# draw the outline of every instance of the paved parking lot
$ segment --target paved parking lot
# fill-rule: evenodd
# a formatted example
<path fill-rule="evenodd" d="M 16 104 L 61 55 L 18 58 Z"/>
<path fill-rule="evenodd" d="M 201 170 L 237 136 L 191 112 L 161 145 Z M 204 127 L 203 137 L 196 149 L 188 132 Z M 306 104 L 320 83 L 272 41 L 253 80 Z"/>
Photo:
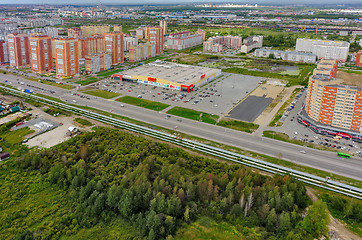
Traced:
<path fill-rule="evenodd" d="M 304 91 L 300 98 L 296 98 L 294 101 L 296 102 L 295 106 L 289 113 L 284 122 L 283 126 L 279 127 L 270 127 L 266 130 L 272 130 L 283 133 L 287 134 L 290 138 L 295 139 L 302 141 L 320 145 L 336 149 L 341 149 L 358 155 L 362 152 L 361 144 L 345 139 L 334 138 L 327 136 L 321 135 L 314 132 L 310 129 L 301 124 L 298 123 L 296 118 L 298 114 L 305 102 L 306 95 L 306 91 Z"/>
<path fill-rule="evenodd" d="M 228 112 L 231 108 L 245 97 L 259 85 L 258 83 L 264 80 L 264 78 L 236 74 L 224 73 L 224 74 L 212 82 L 205 85 L 199 89 L 189 93 L 163 88 L 123 81 L 113 81 L 110 79 L 90 85 L 99 89 L 112 91 L 118 93 L 135 97 L 139 96 L 145 99 L 168 104 L 174 106 L 178 106 L 187 108 L 219 115 L 223 115 Z"/>
<path fill-rule="evenodd" d="M 230 117 L 233 118 L 244 121 L 250 122 L 254 122 L 254 121 L 266 108 L 273 100 L 273 98 L 267 98 L 264 96 L 261 97 L 252 95 L 247 97 L 244 101 L 234 108 L 230 113 Z"/>

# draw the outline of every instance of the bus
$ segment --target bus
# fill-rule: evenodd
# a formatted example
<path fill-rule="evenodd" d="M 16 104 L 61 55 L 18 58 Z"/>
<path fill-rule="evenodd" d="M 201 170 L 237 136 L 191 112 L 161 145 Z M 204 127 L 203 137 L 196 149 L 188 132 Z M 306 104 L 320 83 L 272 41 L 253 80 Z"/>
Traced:
<path fill-rule="evenodd" d="M 349 154 L 338 152 L 337 155 L 338 157 L 345 158 L 349 158 L 352 156 Z"/>

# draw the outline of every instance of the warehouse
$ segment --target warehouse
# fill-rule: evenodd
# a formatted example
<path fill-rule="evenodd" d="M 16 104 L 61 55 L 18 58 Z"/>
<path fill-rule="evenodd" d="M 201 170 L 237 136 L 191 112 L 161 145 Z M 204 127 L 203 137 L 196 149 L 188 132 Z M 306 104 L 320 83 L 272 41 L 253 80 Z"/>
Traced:
<path fill-rule="evenodd" d="M 195 66 L 179 64 L 156 60 L 157 61 L 144 65 L 131 69 L 125 71 L 120 74 L 114 74 L 112 77 L 115 79 L 126 81 L 133 81 L 138 83 L 147 84 L 155 86 L 173 89 L 188 92 L 194 90 L 194 88 L 199 87 L 221 75 L 221 70 L 217 69 Z"/>

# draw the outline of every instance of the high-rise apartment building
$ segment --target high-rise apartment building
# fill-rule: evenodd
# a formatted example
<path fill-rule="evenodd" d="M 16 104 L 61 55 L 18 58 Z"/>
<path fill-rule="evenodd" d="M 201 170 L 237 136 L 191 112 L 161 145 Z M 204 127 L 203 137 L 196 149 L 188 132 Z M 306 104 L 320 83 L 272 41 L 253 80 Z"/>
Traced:
<path fill-rule="evenodd" d="M 144 60 L 156 56 L 156 47 L 155 43 L 148 43 L 146 44 L 145 44 L 137 46 L 133 46 L 129 47 L 129 62 L 135 62 Z"/>
<path fill-rule="evenodd" d="M 39 34 L 35 35 L 34 35 L 29 38 L 31 57 L 31 67 L 33 72 L 43 73 L 52 70 L 53 68 L 52 48 L 51 43 L 51 37 L 46 35 Z"/>
<path fill-rule="evenodd" d="M 167 21 L 165 20 L 161 20 L 159 24 L 159 25 L 163 30 L 163 34 L 167 34 Z"/>
<path fill-rule="evenodd" d="M 71 38 L 67 38 L 63 37 L 65 38 L 59 38 L 55 40 L 56 54 L 56 74 L 58 78 L 62 77 L 66 77 L 73 76 L 79 74 L 79 54 L 78 50 L 79 46 L 79 42 L 78 39 Z"/>
<path fill-rule="evenodd" d="M 164 36 L 163 29 L 160 27 L 149 27 L 148 30 L 148 41 L 156 44 L 156 55 L 162 54 L 163 53 L 164 43 Z"/>
<path fill-rule="evenodd" d="M 9 62 L 9 58 L 7 42 L 3 40 L 0 40 L 0 63 L 5 63 Z"/>
<path fill-rule="evenodd" d="M 111 58 L 111 54 L 109 53 L 104 52 L 100 53 L 96 53 L 90 54 L 85 57 L 85 69 L 87 73 L 96 73 L 102 71 L 104 71 L 111 68 L 112 64 Z"/>
<path fill-rule="evenodd" d="M 138 44 L 138 39 L 135 37 L 124 37 L 124 51 L 128 51 L 131 46 L 137 46 Z"/>
<path fill-rule="evenodd" d="M 112 57 L 112 65 L 116 65 L 124 62 L 124 39 L 123 41 L 124 34 L 121 32 L 112 32 L 108 33 L 104 33 L 104 46 L 105 51 L 111 53 Z"/>
<path fill-rule="evenodd" d="M 309 39 L 299 38 L 296 42 L 296 51 L 301 52 L 306 52 L 315 54 L 321 59 L 333 59 L 344 62 L 347 60 L 350 44 L 350 43 L 343 41 L 333 41 L 317 39 Z"/>
<path fill-rule="evenodd" d="M 360 50 L 357 52 L 355 66 L 362 67 L 362 50 Z"/>
<path fill-rule="evenodd" d="M 104 50 L 104 35 L 95 35 L 90 37 L 84 38 L 80 38 L 79 41 L 79 58 L 86 58 L 84 57 L 90 54 L 103 52 Z"/>
<path fill-rule="evenodd" d="M 102 25 L 92 25 L 88 26 L 81 26 L 81 30 L 83 35 L 83 37 L 89 37 L 93 35 L 102 35 L 106 33 L 110 32 L 110 26 Z"/>
<path fill-rule="evenodd" d="M 80 28 L 76 28 L 77 27 L 73 28 L 70 28 L 66 31 L 68 31 L 68 37 L 79 38 L 83 36 L 82 31 Z"/>
<path fill-rule="evenodd" d="M 27 34 L 23 33 L 14 33 L 8 35 L 8 50 L 9 54 L 10 66 L 18 68 L 21 67 L 25 67 L 30 65 L 30 60 L 29 41 L 29 37 Z"/>
<path fill-rule="evenodd" d="M 307 96 L 305 106 L 305 110 L 308 116 L 313 120 L 317 122 L 339 128 L 357 131 L 359 132 L 362 130 L 361 126 L 362 120 L 362 92 L 361 88 L 357 87 L 339 84 L 344 80 L 333 78 L 334 70 L 338 65 L 337 59 L 332 63 L 322 61 L 323 66 L 322 71 L 316 71 L 310 78 L 308 86 Z M 327 67 L 328 63 L 330 67 L 328 72 Z M 317 70 L 320 68 L 318 64 Z"/>

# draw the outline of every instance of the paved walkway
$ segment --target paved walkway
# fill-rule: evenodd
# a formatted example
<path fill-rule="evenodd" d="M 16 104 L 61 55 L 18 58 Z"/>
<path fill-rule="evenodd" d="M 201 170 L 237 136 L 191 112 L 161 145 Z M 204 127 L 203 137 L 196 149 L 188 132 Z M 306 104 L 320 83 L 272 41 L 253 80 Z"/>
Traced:
<path fill-rule="evenodd" d="M 286 93 L 282 99 L 283 100 L 279 101 L 272 111 L 265 116 L 264 116 L 262 120 L 260 118 L 259 121 L 262 123 L 259 123 L 259 128 L 253 134 L 253 135 L 261 137 L 263 133 L 263 131 L 265 131 L 269 124 L 277 113 L 280 108 L 285 102 L 289 100 L 289 99 L 293 93 L 294 89 L 302 87 L 300 86 L 294 86 L 289 88 L 288 88 Z M 258 119 L 255 121 L 256 123 L 258 120 Z"/>

